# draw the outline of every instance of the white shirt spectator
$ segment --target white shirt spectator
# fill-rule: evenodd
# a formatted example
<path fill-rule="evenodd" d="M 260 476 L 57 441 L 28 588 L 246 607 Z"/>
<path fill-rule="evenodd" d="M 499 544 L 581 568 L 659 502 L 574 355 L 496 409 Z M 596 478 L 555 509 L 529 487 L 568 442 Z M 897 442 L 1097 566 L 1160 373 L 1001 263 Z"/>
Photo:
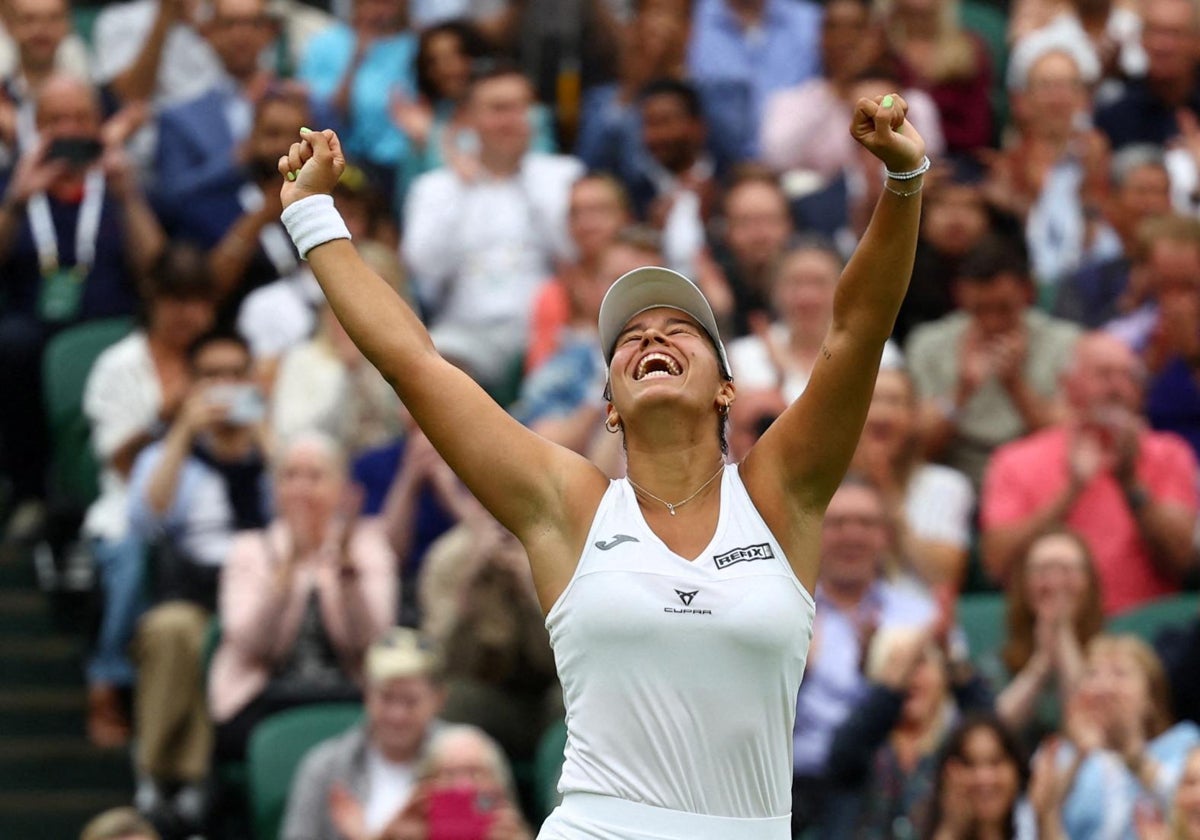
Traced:
<path fill-rule="evenodd" d="M 242 337 L 249 343 L 254 360 L 277 358 L 312 336 L 317 326 L 317 313 L 324 302 L 324 296 L 312 272 L 305 266 L 297 271 L 259 288 L 250 293 L 243 302 L 238 313 L 237 328 Z"/>
<path fill-rule="evenodd" d="M 739 388 L 752 390 L 778 388 L 784 400 L 790 404 L 804 392 L 811 374 L 811 369 L 806 370 L 795 364 L 786 364 L 781 371 L 775 361 L 776 355 L 758 335 L 751 334 L 732 341 L 727 348 L 734 380 Z M 903 367 L 904 359 L 901 351 L 890 338 L 885 344 L 881 364 L 882 369 Z M 786 348 L 790 342 L 790 332 L 785 324 L 777 322 L 770 325 L 768 329 L 769 340 L 778 348 Z"/>
<path fill-rule="evenodd" d="M 526 344 L 528 321 L 535 291 L 552 270 L 556 259 L 569 254 L 566 214 L 570 185 L 584 172 L 581 162 L 568 156 L 528 153 L 517 176 L 499 179 L 482 176 L 469 184 L 447 167 L 422 175 L 414 184 L 405 208 L 406 231 L 402 251 L 410 267 L 418 295 L 430 317 L 433 340 L 443 354 L 465 364 L 480 381 L 493 384 L 502 380 Z"/>
<path fill-rule="evenodd" d="M 158 377 L 145 334 L 138 330 L 103 351 L 96 361 L 87 379 L 83 399 L 83 410 L 91 425 L 93 451 L 103 467 L 100 477 L 100 495 L 87 512 L 83 528 L 87 536 L 114 541 L 123 538 L 128 530 L 128 486 L 124 477 L 107 462 L 124 445 L 138 435 L 151 432 L 158 424 L 162 398 Z"/>
<path fill-rule="evenodd" d="M 946 543 L 964 549 L 969 547 L 971 518 L 975 502 L 975 495 L 969 479 L 957 470 L 942 465 L 926 463 L 918 467 L 909 480 L 905 501 L 905 518 L 908 526 L 915 535 L 926 540 Z"/>
<path fill-rule="evenodd" d="M 414 763 L 397 763 L 388 761 L 376 748 L 369 746 L 366 751 L 367 795 L 364 805 L 365 826 L 369 836 L 378 836 L 408 802 L 416 785 L 416 772 Z"/>

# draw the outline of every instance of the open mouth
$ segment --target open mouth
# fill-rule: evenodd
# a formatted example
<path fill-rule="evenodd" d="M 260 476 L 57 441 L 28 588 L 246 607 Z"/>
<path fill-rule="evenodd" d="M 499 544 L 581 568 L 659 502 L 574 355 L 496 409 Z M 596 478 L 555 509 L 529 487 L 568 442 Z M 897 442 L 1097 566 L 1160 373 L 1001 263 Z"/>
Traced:
<path fill-rule="evenodd" d="M 678 362 L 667 354 L 658 352 L 654 352 L 647 355 L 641 359 L 634 373 L 634 380 L 639 381 L 647 378 L 677 376 L 681 374 L 682 370 Z"/>

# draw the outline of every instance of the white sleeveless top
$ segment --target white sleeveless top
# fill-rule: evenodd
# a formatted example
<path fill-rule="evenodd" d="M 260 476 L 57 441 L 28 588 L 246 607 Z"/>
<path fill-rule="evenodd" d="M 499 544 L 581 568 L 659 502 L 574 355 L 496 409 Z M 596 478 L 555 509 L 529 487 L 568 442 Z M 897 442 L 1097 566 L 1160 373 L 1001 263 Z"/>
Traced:
<path fill-rule="evenodd" d="M 694 814 L 751 819 L 789 815 L 791 805 L 792 737 L 797 695 L 812 634 L 815 605 L 749 498 L 735 465 L 727 465 L 722 478 L 719 520 L 712 541 L 693 563 L 673 552 L 653 533 L 643 517 L 632 487 L 623 479 L 612 481 L 600 504 L 575 574 L 546 619 L 564 693 L 568 734 L 560 791 L 597 794 Z"/>

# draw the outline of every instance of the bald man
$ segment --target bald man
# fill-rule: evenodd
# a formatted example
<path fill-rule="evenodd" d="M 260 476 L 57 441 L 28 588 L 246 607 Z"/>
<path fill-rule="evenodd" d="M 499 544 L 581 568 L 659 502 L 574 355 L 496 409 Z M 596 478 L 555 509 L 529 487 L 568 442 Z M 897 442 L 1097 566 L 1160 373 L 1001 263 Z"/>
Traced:
<path fill-rule="evenodd" d="M 1002 583 L 1037 534 L 1052 526 L 1065 524 L 1079 531 L 1091 549 L 1101 583 L 1103 604 L 1108 615 L 1178 591 L 1183 576 L 1195 566 L 1192 541 L 1197 515 L 1197 464 L 1189 445 L 1177 435 L 1149 430 L 1140 412 L 1144 373 L 1136 356 L 1121 341 L 1100 331 L 1082 337 L 1061 380 L 1069 408 L 1067 420 L 998 449 L 988 468 L 982 498 L 983 560 L 991 575 Z"/>
<path fill-rule="evenodd" d="M 9 463 L 0 462 L 0 472 L 12 479 L 19 501 L 40 496 L 48 454 L 41 408 L 40 355 L 50 336 L 67 326 L 94 319 L 132 315 L 138 311 L 137 277 L 154 263 L 163 248 L 164 236 L 139 187 L 121 145 L 127 133 L 125 116 L 105 125 L 97 92 L 88 82 L 64 75 L 52 75 L 42 82 L 35 105 L 35 122 L 41 143 L 25 151 L 14 168 L 0 176 L 0 285 L 5 304 L 0 320 L 0 397 L 6 404 L 0 415 L 0 449 Z"/>

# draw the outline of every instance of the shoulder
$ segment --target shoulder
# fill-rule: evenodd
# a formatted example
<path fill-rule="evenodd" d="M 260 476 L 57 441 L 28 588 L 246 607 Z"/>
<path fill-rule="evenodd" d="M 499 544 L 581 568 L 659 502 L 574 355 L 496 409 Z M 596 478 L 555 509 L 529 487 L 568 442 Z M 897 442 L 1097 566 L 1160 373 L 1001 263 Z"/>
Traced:
<path fill-rule="evenodd" d="M 1067 434 L 1063 426 L 1053 426 L 1002 445 L 994 453 L 991 466 L 995 468 L 1043 464 L 1047 457 L 1056 452 L 1065 450 Z M 1027 479 L 1031 481 L 1039 480 L 1041 473 L 1039 469 L 1026 474 Z"/>
<path fill-rule="evenodd" d="M 1025 321 L 1031 332 L 1049 341 L 1073 344 L 1082 333 L 1081 326 L 1069 320 L 1053 316 L 1039 310 L 1031 308 L 1025 315 Z"/>
<path fill-rule="evenodd" d="M 342 733 L 320 742 L 314 746 L 305 754 L 297 773 L 297 780 L 303 779 L 310 784 L 328 783 L 346 776 L 353 764 L 357 762 L 366 748 L 367 738 L 365 725 L 358 725 Z"/>
<path fill-rule="evenodd" d="M 964 496 L 972 494 L 972 486 L 970 481 L 963 473 L 946 465 L 931 463 L 924 463 L 918 468 L 913 477 L 914 482 L 931 494 Z"/>
<path fill-rule="evenodd" d="M 164 445 L 163 440 L 157 440 L 144 447 L 138 454 L 133 463 L 129 480 L 131 490 L 141 486 L 147 474 L 158 462 L 162 456 Z"/>
<path fill-rule="evenodd" d="M 446 194 L 458 190 L 462 183 L 450 167 L 445 165 L 422 174 L 415 179 L 409 194 L 409 202 L 432 201 L 437 200 Z"/>
<path fill-rule="evenodd" d="M 910 356 L 940 345 L 958 340 L 968 325 L 968 319 L 965 314 L 958 312 L 953 312 L 934 321 L 922 324 L 913 330 L 907 342 L 907 351 Z"/>
<path fill-rule="evenodd" d="M 1196 471 L 1196 455 L 1186 440 L 1176 433 L 1165 431 L 1151 431 L 1146 432 L 1141 445 L 1147 456 L 1162 465 L 1168 465 L 1191 472 Z"/>
<path fill-rule="evenodd" d="M 149 353 L 145 335 L 141 330 L 136 330 L 105 349 L 98 355 L 89 374 L 89 379 L 108 376 L 125 371 L 142 369 L 149 360 Z"/>
<path fill-rule="evenodd" d="M 536 177 L 556 177 L 562 179 L 573 179 L 582 174 L 584 167 L 580 160 L 572 156 L 533 151 L 527 154 L 522 167 L 527 169 L 528 173 Z"/>
<path fill-rule="evenodd" d="M 130 35 L 126 28 L 131 27 L 139 30 L 151 26 L 157 13 L 158 4 L 157 0 L 132 0 L 128 2 L 107 5 L 97 16 L 95 24 L 95 37 L 100 40 L 108 36 L 117 37 Z"/>

